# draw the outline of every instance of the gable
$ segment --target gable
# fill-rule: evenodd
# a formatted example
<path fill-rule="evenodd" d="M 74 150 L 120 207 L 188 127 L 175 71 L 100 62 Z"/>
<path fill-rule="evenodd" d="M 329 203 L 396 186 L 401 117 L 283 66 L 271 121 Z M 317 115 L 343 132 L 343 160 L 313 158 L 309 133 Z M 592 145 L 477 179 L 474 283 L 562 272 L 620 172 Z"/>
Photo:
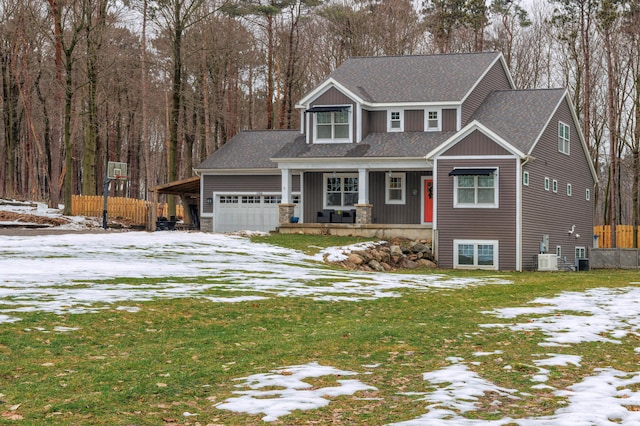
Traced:
<path fill-rule="evenodd" d="M 475 130 L 463 138 L 449 149 L 442 153 L 443 156 L 485 156 L 506 155 L 510 155 L 512 154 L 486 135 L 478 130 Z"/>
<path fill-rule="evenodd" d="M 498 90 L 506 90 L 513 89 L 513 85 L 510 77 L 502 61 L 497 61 L 488 71 L 472 90 L 467 95 L 463 101 L 462 108 L 462 126 L 465 126 L 470 120 L 474 113 L 491 93 Z"/>
<path fill-rule="evenodd" d="M 342 105 L 347 104 L 354 105 L 355 102 L 335 87 L 331 87 L 321 94 L 311 102 L 314 106 L 323 105 Z"/>

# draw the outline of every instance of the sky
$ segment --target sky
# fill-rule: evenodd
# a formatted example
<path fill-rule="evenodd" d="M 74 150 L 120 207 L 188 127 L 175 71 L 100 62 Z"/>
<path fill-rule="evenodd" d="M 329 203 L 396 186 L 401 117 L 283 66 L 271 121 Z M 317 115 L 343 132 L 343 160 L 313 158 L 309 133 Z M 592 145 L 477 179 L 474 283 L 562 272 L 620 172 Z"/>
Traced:
<path fill-rule="evenodd" d="M 19 322 L 27 312 L 89 314 L 104 309 L 140 310 L 135 302 L 174 298 L 200 298 L 216 303 L 232 303 L 278 297 L 299 297 L 355 303 L 362 300 L 402 296 L 402 289 L 435 291 L 491 284 L 509 285 L 511 281 L 495 277 L 473 278 L 451 278 L 441 274 L 409 275 L 332 270 L 324 266 L 323 257 L 339 260 L 355 247 L 333 248 L 312 257 L 293 250 L 255 243 L 242 236 L 192 232 L 117 232 L 98 228 L 90 234 L 66 233 L 62 228 L 57 235 L 9 236 L 0 234 L 0 324 Z M 625 407 L 640 407 L 640 371 L 620 371 L 610 368 L 594 370 L 591 375 L 562 389 L 551 388 L 547 383 L 551 372 L 582 364 L 581 356 L 570 354 L 572 348 L 584 342 L 607 342 L 620 345 L 622 338 L 640 333 L 640 278 L 622 289 L 596 288 L 581 292 L 563 292 L 554 297 L 533 299 L 525 306 L 495 310 L 483 313 L 508 322 L 478 324 L 477 333 L 496 328 L 505 328 L 514 332 L 537 331 L 545 336 L 533 358 L 537 373 L 531 377 L 533 387 L 546 389 L 563 399 L 553 415 L 489 421 L 467 419 L 464 415 L 478 409 L 475 402 L 487 392 L 514 399 L 531 397 L 523 390 L 501 388 L 478 374 L 483 363 L 495 362 L 503 354 L 499 351 L 474 353 L 470 360 L 455 356 L 447 359 L 448 366 L 440 370 L 421 372 L 426 392 L 409 394 L 424 411 L 423 415 L 398 425 L 559 425 L 640 425 L 640 412 Z M 287 366 L 246 377 L 239 377 L 231 383 L 235 396 L 215 403 L 217 409 L 258 415 L 266 424 L 297 410 L 311 410 L 330 405 L 332 396 L 347 395 L 357 398 L 375 388 L 366 381 L 381 365 L 362 365 L 360 371 L 343 371 L 334 366 L 311 363 Z M 0 208 L 56 217 L 61 213 L 44 207 L 7 207 L 0 204 Z M 322 376 L 340 376 L 336 386 L 317 389 L 305 380 Z M 136 286 L 118 283 L 120 277 L 159 278 Z M 88 225 L 85 218 L 73 218 L 67 229 L 81 229 Z M 212 288 L 224 291 L 225 297 L 212 297 Z M 74 333 L 73 328 L 52 331 Z M 515 371 L 513 366 L 505 365 L 505 372 Z M 185 417 L 199 414 L 184 412 Z M 195 277 L 209 277 L 205 279 L 189 280 Z M 319 278 L 326 284 L 317 286 Z"/>

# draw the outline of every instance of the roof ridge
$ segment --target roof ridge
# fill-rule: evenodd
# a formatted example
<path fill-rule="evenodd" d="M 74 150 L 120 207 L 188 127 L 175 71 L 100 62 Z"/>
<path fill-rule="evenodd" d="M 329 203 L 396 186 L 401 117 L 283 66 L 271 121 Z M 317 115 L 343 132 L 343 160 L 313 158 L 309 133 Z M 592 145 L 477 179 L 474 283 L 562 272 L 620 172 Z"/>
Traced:
<path fill-rule="evenodd" d="M 437 53 L 424 54 L 406 55 L 388 55 L 366 56 L 352 56 L 346 59 L 348 60 L 353 59 L 373 59 L 396 58 L 406 58 L 429 57 L 456 56 L 484 55 L 493 54 L 498 54 L 501 52 L 495 51 L 486 51 L 482 52 L 459 52 Z"/>

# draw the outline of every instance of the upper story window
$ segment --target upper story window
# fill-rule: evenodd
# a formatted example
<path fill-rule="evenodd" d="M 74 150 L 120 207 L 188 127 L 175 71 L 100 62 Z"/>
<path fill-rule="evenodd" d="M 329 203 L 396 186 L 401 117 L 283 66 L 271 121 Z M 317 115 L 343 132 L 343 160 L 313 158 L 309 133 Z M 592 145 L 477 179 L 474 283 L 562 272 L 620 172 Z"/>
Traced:
<path fill-rule="evenodd" d="M 441 110 L 425 110 L 425 131 L 441 131 Z"/>
<path fill-rule="evenodd" d="M 315 107 L 306 111 L 314 113 L 315 125 L 315 129 L 314 138 L 316 142 L 351 142 L 351 109 L 348 107 Z"/>
<path fill-rule="evenodd" d="M 388 117 L 388 121 L 387 128 L 389 132 L 399 132 L 404 130 L 404 117 L 403 111 L 397 110 L 390 110 L 387 115 Z"/>
<path fill-rule="evenodd" d="M 498 178 L 495 167 L 490 169 L 454 169 L 450 174 L 454 179 L 454 207 L 459 208 L 498 208 Z"/>
<path fill-rule="evenodd" d="M 558 151 L 565 154 L 569 155 L 570 151 L 570 126 L 562 122 L 558 122 Z"/>
<path fill-rule="evenodd" d="M 524 171 L 523 173 L 522 182 L 524 186 L 529 186 L 529 173 L 528 171 Z"/>

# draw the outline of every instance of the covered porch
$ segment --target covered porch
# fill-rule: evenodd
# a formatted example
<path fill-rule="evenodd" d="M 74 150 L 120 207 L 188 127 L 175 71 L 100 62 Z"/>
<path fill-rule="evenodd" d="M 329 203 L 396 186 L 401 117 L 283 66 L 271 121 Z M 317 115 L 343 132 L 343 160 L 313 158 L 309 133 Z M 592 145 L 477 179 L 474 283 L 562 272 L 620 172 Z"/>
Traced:
<path fill-rule="evenodd" d="M 278 227 L 278 232 L 284 234 L 300 234 L 321 235 L 344 236 L 353 236 L 382 239 L 402 238 L 418 240 L 424 240 L 435 243 L 433 229 L 431 225 L 403 224 L 354 224 L 320 223 L 283 223 Z"/>

